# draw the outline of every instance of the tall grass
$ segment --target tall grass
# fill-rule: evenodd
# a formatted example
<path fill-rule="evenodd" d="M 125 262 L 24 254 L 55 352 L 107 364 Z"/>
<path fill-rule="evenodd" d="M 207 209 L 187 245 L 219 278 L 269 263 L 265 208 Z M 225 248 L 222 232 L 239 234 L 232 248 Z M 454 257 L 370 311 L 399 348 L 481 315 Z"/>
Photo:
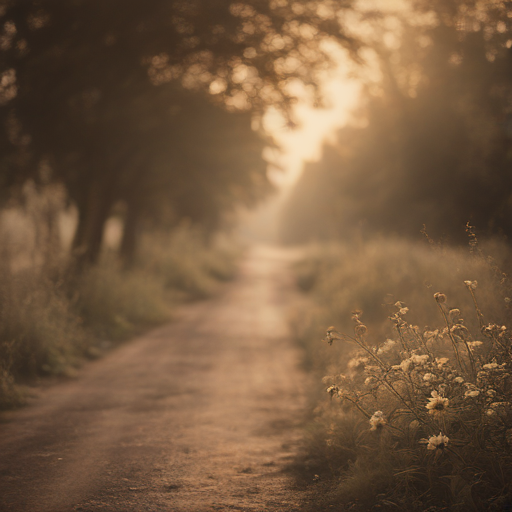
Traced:
<path fill-rule="evenodd" d="M 298 268 L 301 283 L 316 297 L 316 310 L 297 330 L 297 335 L 307 348 L 311 366 L 323 379 L 324 399 L 318 398 L 315 423 L 309 437 L 309 463 L 324 483 L 319 508 L 349 510 L 457 511 L 508 510 L 512 504 L 512 333 L 507 326 L 511 299 L 508 278 L 497 270 L 496 265 L 480 255 L 456 249 L 431 250 L 403 241 L 379 240 L 355 248 L 333 246 L 316 252 Z M 322 345 L 318 335 L 322 324 L 327 331 Z M 491 249 L 500 254 L 497 245 Z"/>
<path fill-rule="evenodd" d="M 98 356 L 106 349 L 149 327 L 169 320 L 178 301 L 209 296 L 216 291 L 218 282 L 234 276 L 238 251 L 232 243 L 225 239 L 208 245 L 198 231 L 183 226 L 171 234 L 153 233 L 145 236 L 138 264 L 132 269 L 125 269 L 110 250 L 104 254 L 99 264 L 70 279 L 66 271 L 69 262 L 65 251 L 49 239 L 47 226 L 39 226 L 40 219 L 48 219 L 47 208 L 62 210 L 62 206 L 54 201 L 44 201 L 36 194 L 25 212 L 18 208 L 5 213 L 0 218 L 0 368 L 0 408 L 9 408 L 23 403 L 25 396 L 21 384 L 33 383 L 43 375 L 72 375 L 85 358 Z"/>

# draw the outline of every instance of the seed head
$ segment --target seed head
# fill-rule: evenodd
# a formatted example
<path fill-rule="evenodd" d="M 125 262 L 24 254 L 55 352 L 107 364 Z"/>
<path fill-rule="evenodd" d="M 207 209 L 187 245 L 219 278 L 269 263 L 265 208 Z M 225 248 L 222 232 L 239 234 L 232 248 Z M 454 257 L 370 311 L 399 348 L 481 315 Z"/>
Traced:
<path fill-rule="evenodd" d="M 446 295 L 442 293 L 436 292 L 434 295 L 435 300 L 439 303 L 445 303 L 446 301 Z"/>

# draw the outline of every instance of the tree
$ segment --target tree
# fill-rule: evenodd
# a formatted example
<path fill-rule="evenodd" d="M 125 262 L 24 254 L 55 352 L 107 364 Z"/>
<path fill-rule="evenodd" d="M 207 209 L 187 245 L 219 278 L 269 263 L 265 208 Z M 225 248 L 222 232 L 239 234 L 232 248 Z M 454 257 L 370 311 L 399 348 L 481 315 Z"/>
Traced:
<path fill-rule="evenodd" d="M 402 21 L 402 42 L 400 47 L 387 47 L 382 43 L 377 47 L 382 69 L 382 78 L 377 87 L 373 84 L 367 88 L 361 113 L 366 122 L 365 128 L 348 127 L 340 132 L 336 150 L 330 150 L 325 162 L 305 174 L 304 180 L 318 183 L 316 187 L 336 190 L 331 201 L 338 206 L 328 221 L 334 225 L 339 236 L 346 236 L 363 224 L 367 231 L 417 236 L 423 224 L 434 237 L 447 237 L 454 242 L 465 241 L 464 226 L 469 220 L 487 234 L 512 236 L 512 180 L 510 172 L 512 161 L 512 144 L 509 124 L 512 93 L 512 52 L 509 47 L 510 23 L 504 11 L 491 6 L 488 11 L 478 13 L 478 26 L 470 8 L 473 2 L 452 1 L 448 2 L 417 2 L 417 15 L 429 11 L 428 23 Z M 315 197 L 312 204 L 319 204 L 324 199 Z M 289 216 L 289 226 L 294 220 Z"/>
<path fill-rule="evenodd" d="M 297 2 L 292 5 L 281 1 L 256 0 L 234 3 L 224 0 L 148 0 L 144 2 L 120 0 L 77 0 L 70 2 L 31 0 L 12 0 L 5 3 L 2 18 L 4 30 L 2 42 L 3 82 L 15 77 L 15 91 L 1 109 L 5 127 L 10 118 L 17 124 L 18 139 L 25 141 L 25 159 L 16 171 L 21 180 L 31 176 L 37 178 L 37 170 L 42 158 L 51 164 L 54 179 L 65 183 L 79 211 L 79 223 L 73 246 L 82 262 L 94 262 L 98 257 L 103 225 L 112 206 L 121 177 L 130 169 L 142 169 L 151 144 L 142 144 L 140 123 L 160 124 L 155 107 L 166 96 L 171 107 L 180 101 L 174 94 L 177 82 L 191 90 L 207 90 L 218 103 L 233 109 L 262 109 L 271 102 L 288 112 L 293 99 L 289 83 L 296 78 L 316 89 L 316 72 L 327 64 L 328 56 L 322 49 L 319 34 L 340 33 L 339 24 L 319 8 L 324 2 Z M 134 114 L 141 111 L 140 105 L 149 106 L 142 119 L 135 119 Z M 346 46 L 355 46 L 350 37 L 340 36 Z M 348 6 L 348 2 L 333 2 L 337 10 Z"/>

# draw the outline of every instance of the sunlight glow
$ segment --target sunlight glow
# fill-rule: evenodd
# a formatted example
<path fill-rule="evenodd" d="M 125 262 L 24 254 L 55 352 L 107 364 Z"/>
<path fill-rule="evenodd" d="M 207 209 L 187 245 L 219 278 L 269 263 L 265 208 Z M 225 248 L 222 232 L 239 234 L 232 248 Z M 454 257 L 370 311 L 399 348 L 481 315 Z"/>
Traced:
<path fill-rule="evenodd" d="M 288 127 L 283 117 L 275 110 L 270 110 L 266 115 L 263 121 L 264 127 L 274 138 L 281 149 L 280 153 L 273 152 L 274 158 L 270 163 L 285 172 L 270 171 L 270 175 L 273 182 L 281 189 L 289 189 L 297 180 L 301 173 L 304 162 L 320 160 L 323 143 L 334 136 L 335 130 L 343 126 L 350 118 L 351 110 L 356 107 L 360 86 L 356 81 L 347 79 L 345 71 L 340 66 L 336 74 L 327 79 L 323 87 L 326 103 L 325 108 L 314 108 L 302 100 L 296 107 L 295 113 L 299 126 L 294 129 Z"/>

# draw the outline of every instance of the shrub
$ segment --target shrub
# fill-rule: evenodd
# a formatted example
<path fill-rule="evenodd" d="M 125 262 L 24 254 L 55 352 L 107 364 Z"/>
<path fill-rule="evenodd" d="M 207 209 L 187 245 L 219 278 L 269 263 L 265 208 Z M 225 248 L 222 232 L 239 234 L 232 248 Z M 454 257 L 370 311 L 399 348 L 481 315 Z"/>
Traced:
<path fill-rule="evenodd" d="M 169 319 L 171 314 L 171 309 L 163 287 L 157 276 L 140 269 L 125 271 L 116 261 L 107 259 L 100 264 L 85 271 L 75 282 L 75 298 L 76 306 L 87 329 L 97 338 L 110 341 L 117 341 L 125 339 L 141 329 L 155 325 Z"/>
<path fill-rule="evenodd" d="M 365 261 L 349 262 L 339 259 L 337 269 L 327 257 L 315 278 L 314 292 L 324 294 L 320 302 L 325 305 L 329 298 L 337 305 L 347 300 L 345 295 L 352 293 L 353 302 L 365 303 L 372 292 L 383 293 L 387 284 L 399 289 L 403 281 L 414 282 L 416 292 L 407 294 L 417 305 L 416 318 L 427 317 L 429 327 L 419 327 L 418 322 L 411 322 L 413 308 L 398 300 L 387 306 L 391 329 L 384 329 L 376 312 L 370 308 L 371 329 L 360 309 L 353 310 L 354 335 L 344 334 L 332 327 L 327 330 L 326 346 L 339 345 L 329 375 L 323 379 L 332 401 L 318 406 L 318 438 L 324 445 L 323 465 L 330 467 L 331 486 L 323 498 L 331 507 L 352 502 L 353 510 L 427 510 L 505 510 L 512 502 L 512 332 L 495 318 L 506 314 L 511 299 L 503 296 L 503 288 L 489 285 L 483 287 L 475 280 L 460 280 L 460 274 L 471 269 L 490 280 L 497 275 L 504 285 L 506 277 L 480 258 L 458 255 L 459 269 L 451 272 L 460 283 L 455 300 L 448 294 L 436 292 L 444 288 L 427 288 L 432 308 L 423 308 L 423 293 L 418 293 L 418 279 L 408 279 L 419 261 L 430 262 L 431 277 L 443 276 L 446 286 L 455 289 L 454 278 L 448 271 L 455 255 L 452 250 L 436 253 L 402 253 L 403 276 L 391 260 L 387 273 L 379 264 L 365 271 L 383 277 L 374 284 L 368 280 L 358 289 L 359 273 L 350 274 L 346 267 L 362 267 L 374 258 L 379 262 L 395 250 L 382 244 L 381 255 L 368 254 L 372 246 L 361 249 L 368 255 Z M 316 370 L 329 368 L 326 351 L 309 348 L 316 360 Z M 341 276 L 354 286 L 337 294 L 334 288 Z M 492 309 L 493 321 L 485 319 L 479 301 Z M 433 327 L 432 310 L 436 311 L 443 324 Z M 333 308 L 323 307 L 319 316 L 323 319 Z M 463 312 L 474 311 L 471 319 L 463 318 Z M 337 275 L 333 283 L 325 272 Z M 309 324 L 302 333 L 313 329 Z"/>

